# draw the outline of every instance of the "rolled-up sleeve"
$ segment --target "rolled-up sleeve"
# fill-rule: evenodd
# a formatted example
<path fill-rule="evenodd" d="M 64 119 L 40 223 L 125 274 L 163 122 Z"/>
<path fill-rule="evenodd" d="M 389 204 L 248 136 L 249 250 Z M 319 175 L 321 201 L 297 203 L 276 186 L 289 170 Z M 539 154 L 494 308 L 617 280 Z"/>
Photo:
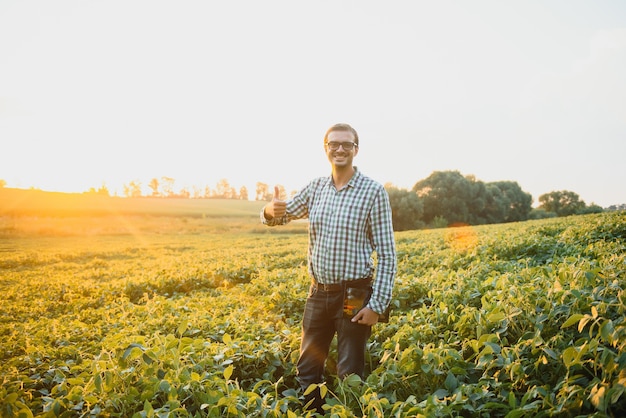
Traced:
<path fill-rule="evenodd" d="M 377 256 L 376 276 L 373 288 L 373 293 L 368 305 L 371 309 L 380 314 L 384 312 L 391 301 L 395 277 L 397 270 L 397 262 L 391 210 L 390 204 L 387 192 L 382 188 L 377 195 L 371 213 L 371 240 Z"/>
<path fill-rule="evenodd" d="M 265 211 L 265 207 L 261 210 L 260 215 L 261 223 L 268 226 L 274 226 L 287 224 L 289 221 L 289 217 L 286 215 L 282 217 L 278 218 L 266 219 L 264 212 Z"/>

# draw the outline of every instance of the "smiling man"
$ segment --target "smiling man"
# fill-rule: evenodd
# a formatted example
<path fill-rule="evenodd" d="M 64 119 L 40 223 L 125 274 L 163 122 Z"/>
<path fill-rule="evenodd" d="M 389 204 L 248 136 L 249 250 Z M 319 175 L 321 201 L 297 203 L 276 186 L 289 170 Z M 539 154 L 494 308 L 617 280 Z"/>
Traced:
<path fill-rule="evenodd" d="M 262 222 L 270 226 L 283 225 L 295 219 L 309 218 L 308 270 L 312 280 L 303 315 L 301 348 L 297 368 L 299 382 L 304 392 L 312 384 L 322 383 L 325 364 L 333 337 L 337 335 L 337 373 L 341 379 L 353 373 L 363 378 L 364 372 L 366 343 L 371 334 L 371 327 L 376 324 L 390 303 L 397 266 L 391 211 L 388 196 L 383 186 L 361 173 L 352 163 L 359 150 L 359 139 L 356 130 L 347 124 L 336 124 L 327 131 L 324 140 L 324 148 L 331 165 L 331 176 L 314 179 L 291 199 L 286 201 L 280 200 L 277 187 L 273 200 L 265 206 L 261 214 Z M 305 397 L 305 406 L 321 413 L 324 401 L 316 389 Z"/>

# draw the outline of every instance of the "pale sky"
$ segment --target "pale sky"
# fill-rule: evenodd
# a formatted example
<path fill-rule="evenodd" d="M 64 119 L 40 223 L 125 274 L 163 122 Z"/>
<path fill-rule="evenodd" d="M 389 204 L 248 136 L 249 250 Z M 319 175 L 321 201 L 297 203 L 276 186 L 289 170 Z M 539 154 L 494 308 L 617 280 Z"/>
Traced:
<path fill-rule="evenodd" d="M 541 194 L 564 189 L 576 192 L 584 202 L 608 206 L 626 201 L 626 1 L 531 0 L 527 1 L 274 1 L 270 0 L 214 1 L 36 1 L 0 0 L 0 177 L 11 187 L 78 192 L 106 185 L 113 194 L 134 179 L 147 186 L 151 178 L 174 177 L 176 188 L 214 186 L 224 177 L 235 187 L 247 186 L 253 196 L 255 182 L 283 185 L 289 190 L 299 189 L 314 177 L 330 174 L 321 142 L 328 126 L 341 121 L 354 125 L 362 143 L 354 164 L 373 179 L 408 189 L 434 171 L 455 170 L 483 181 L 515 181 L 537 201 Z"/>

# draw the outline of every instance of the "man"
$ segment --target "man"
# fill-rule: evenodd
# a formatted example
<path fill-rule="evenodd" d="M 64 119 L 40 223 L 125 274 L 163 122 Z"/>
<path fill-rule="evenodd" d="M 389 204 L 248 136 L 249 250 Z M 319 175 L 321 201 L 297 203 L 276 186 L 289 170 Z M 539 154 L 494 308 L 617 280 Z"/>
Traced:
<path fill-rule="evenodd" d="M 283 225 L 294 219 L 309 218 L 308 268 L 312 281 L 303 316 L 300 356 L 297 365 L 298 379 L 304 392 L 312 384 L 322 383 L 325 363 L 333 337 L 337 333 L 337 372 L 340 378 L 353 373 L 363 378 L 364 373 L 366 344 L 371 334 L 371 330 L 390 303 L 396 270 L 396 254 L 389 198 L 383 186 L 362 174 L 353 164 L 353 158 L 358 155 L 359 141 L 357 132 L 349 124 L 336 124 L 327 131 L 324 140 L 324 148 L 332 168 L 331 176 L 314 179 L 290 200 L 279 200 L 279 192 L 276 186 L 274 199 L 265 206 L 261 214 L 262 222 L 270 226 Z M 344 316 L 344 299 L 347 288 L 366 289 L 368 295 L 354 316 Z M 323 414 L 323 402 L 317 389 L 305 397 L 305 405 Z M 375 251 L 377 262 L 372 261 Z"/>

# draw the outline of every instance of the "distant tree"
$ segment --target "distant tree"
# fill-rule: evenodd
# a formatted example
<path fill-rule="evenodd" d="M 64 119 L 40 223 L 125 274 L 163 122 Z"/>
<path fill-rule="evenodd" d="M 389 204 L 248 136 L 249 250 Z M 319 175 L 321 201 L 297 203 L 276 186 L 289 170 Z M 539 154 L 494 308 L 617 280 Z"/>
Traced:
<path fill-rule="evenodd" d="M 0 179 L 0 189 L 5 187 L 7 184 L 7 183 L 4 179 Z"/>
<path fill-rule="evenodd" d="M 131 181 L 127 186 L 126 184 L 123 186 L 124 190 L 124 195 L 127 197 L 140 197 L 142 196 L 141 187 L 141 183 L 137 181 Z"/>
<path fill-rule="evenodd" d="M 167 197 L 175 197 L 175 193 L 174 188 L 175 179 L 174 179 L 170 177 L 162 177 L 161 179 L 162 181 L 162 185 L 163 195 Z"/>
<path fill-rule="evenodd" d="M 213 193 L 210 187 L 209 186 L 205 186 L 204 193 L 203 197 L 206 198 L 211 198 L 213 194 Z"/>
<path fill-rule="evenodd" d="M 106 185 L 103 184 L 100 188 L 98 188 L 96 192 L 98 195 L 110 197 L 110 193 Z"/>
<path fill-rule="evenodd" d="M 607 207 L 607 210 L 612 211 L 619 211 L 626 210 L 626 204 L 615 204 Z"/>
<path fill-rule="evenodd" d="M 184 198 L 190 198 L 191 194 L 187 187 L 183 187 L 180 192 L 178 196 Z"/>
<path fill-rule="evenodd" d="M 418 229 L 424 226 L 422 219 L 423 209 L 423 204 L 416 193 L 408 190 L 400 189 L 389 184 L 384 186 L 389 196 L 390 204 L 392 212 L 393 228 L 396 231 L 411 230 Z"/>
<path fill-rule="evenodd" d="M 485 223 L 490 224 L 503 222 L 506 216 L 507 208 L 510 204 L 501 189 L 496 185 L 492 183 L 487 183 L 485 186 L 485 193 L 486 195 L 484 208 L 480 215 L 485 221 Z"/>
<path fill-rule="evenodd" d="M 470 197 L 470 180 L 461 175 L 459 171 L 435 171 L 428 177 L 416 183 L 412 189 L 422 201 L 424 210 L 423 215 L 423 220 L 427 223 L 431 223 L 437 216 L 445 218 L 450 223 L 469 223 L 470 213 L 468 206 L 468 202 Z"/>
<path fill-rule="evenodd" d="M 436 216 L 432 221 L 431 223 L 431 227 L 436 229 L 439 228 L 444 228 L 448 227 L 448 222 L 444 217 L 440 216 Z"/>
<path fill-rule="evenodd" d="M 491 197 L 490 190 L 484 182 L 477 180 L 472 174 L 464 177 L 467 181 L 467 196 L 468 218 L 467 222 L 471 224 L 484 224 L 493 221 L 486 219 L 486 211 Z"/>
<path fill-rule="evenodd" d="M 149 182 L 149 187 L 152 191 L 152 196 L 155 197 L 160 196 L 159 189 L 159 183 L 158 179 L 154 178 Z"/>
<path fill-rule="evenodd" d="M 266 200 L 266 197 L 268 193 L 268 185 L 264 183 L 260 182 L 256 182 L 256 187 L 255 200 L 260 201 Z"/>
<path fill-rule="evenodd" d="M 249 199 L 247 187 L 243 186 L 240 188 L 239 195 L 239 199 L 243 200 L 247 200 Z"/>
<path fill-rule="evenodd" d="M 217 183 L 214 198 L 228 199 L 232 198 L 232 190 L 233 190 L 229 183 L 227 179 L 222 179 Z"/>
<path fill-rule="evenodd" d="M 555 212 L 559 217 L 572 215 L 578 213 L 586 207 L 585 202 L 580 200 L 579 195 L 571 191 L 564 190 L 562 191 L 555 191 L 539 196 L 540 208 L 548 212 Z"/>
<path fill-rule="evenodd" d="M 591 205 L 586 206 L 577 213 L 580 214 L 585 214 L 600 213 L 604 212 L 604 209 L 600 206 L 594 203 L 590 204 Z"/>
<path fill-rule="evenodd" d="M 534 220 L 550 218 L 554 218 L 557 217 L 557 214 L 553 212 L 548 212 L 543 209 L 539 208 L 533 208 L 529 214 L 529 218 L 528 219 Z"/>
<path fill-rule="evenodd" d="M 422 199 L 424 207 L 423 221 L 432 225 L 435 218 L 439 217 L 446 220 L 448 224 L 462 223 L 467 224 L 479 224 L 520 221 L 527 219 L 531 209 L 532 196 L 521 189 L 517 182 L 505 181 L 486 183 L 478 180 L 472 175 L 463 176 L 459 171 L 435 171 L 427 178 L 416 183 L 412 190 Z"/>
<path fill-rule="evenodd" d="M 497 182 L 488 183 L 488 186 L 495 186 L 500 190 L 500 194 L 491 189 L 494 194 L 499 196 L 499 202 L 502 218 L 495 222 L 514 222 L 527 220 L 532 208 L 532 195 L 523 191 L 517 182 L 509 181 L 499 181 Z"/>

